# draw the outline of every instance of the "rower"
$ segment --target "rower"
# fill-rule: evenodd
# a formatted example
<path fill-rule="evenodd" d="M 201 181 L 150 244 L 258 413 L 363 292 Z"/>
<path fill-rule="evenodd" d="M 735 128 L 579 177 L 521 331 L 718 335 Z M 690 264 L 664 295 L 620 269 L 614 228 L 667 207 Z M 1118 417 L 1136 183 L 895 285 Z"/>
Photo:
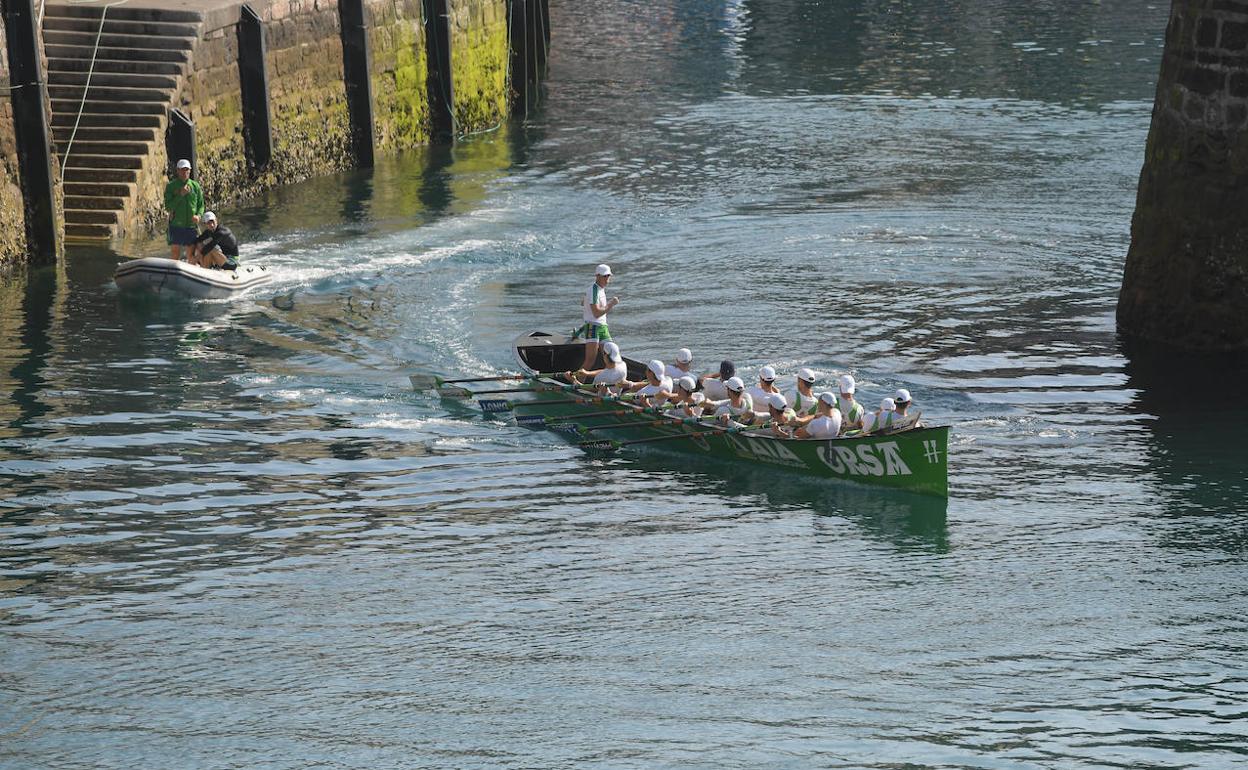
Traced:
<path fill-rule="evenodd" d="M 611 268 L 604 263 L 596 266 L 596 276 L 583 299 L 583 325 L 574 333 L 573 338 L 585 336 L 585 356 L 582 368 L 587 370 L 595 365 L 600 343 L 611 340 L 607 324 L 607 313 L 619 303 L 618 295 L 607 299 L 605 290 L 612 276 Z"/>
<path fill-rule="evenodd" d="M 705 408 L 714 410 L 714 416 L 720 423 L 735 427 L 740 427 L 753 422 L 756 418 L 751 397 L 745 390 L 744 384 L 739 377 L 733 376 L 724 381 L 724 386 L 728 394 L 728 398 L 722 401 L 712 401 L 709 397 L 705 403 Z"/>
<path fill-rule="evenodd" d="M 702 375 L 700 382 L 708 400 L 715 401 L 727 400 L 728 396 L 724 383 L 735 375 L 735 365 L 729 360 L 722 360 L 718 372 Z"/>
<path fill-rule="evenodd" d="M 837 406 L 837 394 L 830 392 L 825 392 L 819 396 L 815 418 L 794 433 L 796 438 L 833 439 L 839 435 L 842 424 L 842 416 Z"/>
<path fill-rule="evenodd" d="M 678 379 L 691 374 L 691 366 L 693 359 L 691 351 L 687 348 L 680 348 L 677 353 L 675 362 L 667 365 L 667 373 L 674 379 Z"/>
<path fill-rule="evenodd" d="M 626 387 L 627 391 L 634 393 L 638 401 L 647 405 L 662 403 L 673 393 L 674 389 L 671 378 L 666 376 L 665 365 L 661 360 L 655 359 L 648 362 L 646 374 L 647 380 L 643 382 L 633 383 Z"/>
<path fill-rule="evenodd" d="M 865 408 L 854 399 L 856 384 L 852 375 L 845 374 L 839 380 L 838 408 L 842 415 L 842 423 L 845 430 L 860 428 L 865 414 Z"/>
<path fill-rule="evenodd" d="M 813 415 L 816 411 L 818 400 L 812 389 L 813 384 L 816 379 L 816 374 L 810 369 L 804 367 L 798 370 L 795 388 L 785 396 L 797 415 L 802 416 Z"/>
<path fill-rule="evenodd" d="M 866 415 L 863 421 L 862 434 L 886 432 L 892 427 L 896 419 L 896 407 L 894 399 L 885 397 L 881 402 L 879 410 Z"/>
<path fill-rule="evenodd" d="M 897 415 L 899 419 L 909 417 L 907 410 L 912 403 L 911 395 L 908 390 L 903 388 L 897 390 L 894 399 Z"/>
<path fill-rule="evenodd" d="M 789 405 L 787 399 L 783 394 L 777 392 L 769 394 L 766 400 L 768 412 L 765 424 L 769 427 L 774 435 L 784 438 L 792 437 L 796 427 L 797 415 Z"/>
<path fill-rule="evenodd" d="M 579 384 L 588 380 L 602 392 L 621 387 L 627 380 L 627 367 L 617 344 L 608 340 L 603 344 L 602 348 L 607 360 L 604 368 L 595 370 L 579 369 L 574 372 L 564 372 L 564 378 L 570 383 Z"/>
<path fill-rule="evenodd" d="M 776 376 L 774 368 L 770 366 L 764 366 L 759 372 L 759 385 L 752 386 L 747 392 L 750 396 L 756 409 L 761 415 L 766 416 L 768 407 L 766 399 L 773 394 L 782 395 L 774 383 Z"/>
<path fill-rule="evenodd" d="M 696 381 L 692 375 L 686 375 L 676 380 L 674 389 L 668 400 L 668 406 L 673 407 L 681 407 L 686 406 L 692 402 L 692 397 L 695 393 L 697 385 Z"/>

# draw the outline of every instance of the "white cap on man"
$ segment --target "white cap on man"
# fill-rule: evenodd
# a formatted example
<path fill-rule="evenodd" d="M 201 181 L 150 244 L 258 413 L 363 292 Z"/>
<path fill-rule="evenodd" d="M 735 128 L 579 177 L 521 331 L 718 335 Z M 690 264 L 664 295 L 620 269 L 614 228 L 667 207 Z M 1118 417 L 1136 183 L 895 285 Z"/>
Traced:
<path fill-rule="evenodd" d="M 201 220 L 205 222 L 214 222 L 218 220 L 214 212 L 210 211 L 207 211 L 202 215 Z"/>
<path fill-rule="evenodd" d="M 689 348 L 682 348 L 677 351 L 676 359 L 678 363 L 689 363 L 693 361 L 693 356 Z"/>
<path fill-rule="evenodd" d="M 773 393 L 768 395 L 767 399 L 767 403 L 770 408 L 783 411 L 788 405 L 787 400 L 783 394 L 779 393 Z"/>
<path fill-rule="evenodd" d="M 744 390 L 744 383 L 738 376 L 732 376 L 724 384 L 726 389 L 735 392 L 739 392 Z"/>
<path fill-rule="evenodd" d="M 605 264 L 599 264 L 596 268 L 596 276 L 608 276 L 612 275 L 611 269 L 609 265 Z"/>
<path fill-rule="evenodd" d="M 840 377 L 839 384 L 840 392 L 845 395 L 852 395 L 855 393 L 856 385 L 855 381 L 852 375 L 847 374 Z"/>
<path fill-rule="evenodd" d="M 606 341 L 603 346 L 603 351 L 605 354 L 611 361 L 618 362 L 622 361 L 622 358 L 620 350 L 617 344 L 611 341 Z"/>
<path fill-rule="evenodd" d="M 894 397 L 895 402 L 899 404 L 910 403 L 912 399 L 908 390 L 903 388 L 904 389 L 898 389 Z"/>
<path fill-rule="evenodd" d="M 775 369 L 771 366 L 768 365 L 761 368 L 759 374 L 760 380 L 768 382 L 774 381 L 776 376 Z"/>
<path fill-rule="evenodd" d="M 691 394 L 691 400 L 694 405 L 702 404 L 706 399 L 705 393 L 700 392 Z"/>
<path fill-rule="evenodd" d="M 797 376 L 799 380 L 812 384 L 816 381 L 816 374 L 809 368 L 804 367 L 798 370 Z"/>
<path fill-rule="evenodd" d="M 837 407 L 837 394 L 831 391 L 826 391 L 819 395 L 819 400 L 830 407 Z"/>
<path fill-rule="evenodd" d="M 648 362 L 648 368 L 650 372 L 654 374 L 655 377 L 660 379 L 664 377 L 665 371 L 665 364 L 661 361 L 657 359 L 654 359 Z"/>
<path fill-rule="evenodd" d="M 181 159 L 177 161 L 176 166 L 177 170 L 186 169 L 191 169 L 192 167 L 191 163 L 189 159 Z"/>
<path fill-rule="evenodd" d="M 693 376 L 686 375 L 679 379 L 678 384 L 681 388 L 690 393 L 694 392 L 697 386 L 697 383 Z"/>
<path fill-rule="evenodd" d="M 886 412 L 896 411 L 896 407 L 894 399 L 886 397 L 882 399 L 880 406 L 881 411 Z"/>

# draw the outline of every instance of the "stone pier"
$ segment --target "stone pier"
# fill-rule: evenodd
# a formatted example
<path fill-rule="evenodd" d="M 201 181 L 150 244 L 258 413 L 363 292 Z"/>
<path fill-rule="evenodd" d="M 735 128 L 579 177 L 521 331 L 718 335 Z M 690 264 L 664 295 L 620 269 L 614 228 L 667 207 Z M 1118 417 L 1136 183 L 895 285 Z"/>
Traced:
<path fill-rule="evenodd" d="M 1128 337 L 1189 350 L 1248 350 L 1248 0 L 1174 0 L 1166 33 L 1165 47 L 1132 226 L 1132 233 L 1117 313 L 1119 331 Z"/>

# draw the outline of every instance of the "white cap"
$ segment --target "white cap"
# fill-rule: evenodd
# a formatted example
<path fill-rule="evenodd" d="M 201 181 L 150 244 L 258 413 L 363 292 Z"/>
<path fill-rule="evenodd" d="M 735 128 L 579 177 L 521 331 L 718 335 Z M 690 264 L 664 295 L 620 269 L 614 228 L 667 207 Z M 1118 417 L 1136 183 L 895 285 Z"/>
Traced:
<path fill-rule="evenodd" d="M 891 411 L 896 411 L 896 406 L 893 398 L 887 398 L 882 399 L 880 406 L 881 410 L 886 412 Z"/>
<path fill-rule="evenodd" d="M 218 219 L 213 211 L 207 211 L 202 215 L 201 220 L 206 222 L 209 221 L 215 221 Z"/>
<path fill-rule="evenodd" d="M 661 379 L 665 373 L 665 365 L 662 361 L 655 359 L 648 362 L 648 368 L 656 377 Z"/>
<path fill-rule="evenodd" d="M 797 374 L 797 378 L 808 383 L 813 383 L 816 379 L 815 373 L 810 368 L 801 368 Z"/>
<path fill-rule="evenodd" d="M 678 350 L 676 357 L 677 362 L 682 363 L 688 363 L 692 361 L 693 357 L 691 351 L 687 348 L 682 348 Z"/>
<path fill-rule="evenodd" d="M 833 407 L 837 406 L 837 394 L 830 391 L 822 393 L 819 397 L 820 401 L 828 405 Z"/>
<path fill-rule="evenodd" d="M 894 397 L 895 402 L 900 403 L 908 403 L 912 400 L 909 391 L 903 388 L 904 389 L 898 389 Z"/>
<path fill-rule="evenodd" d="M 606 264 L 599 264 L 596 268 L 596 275 L 599 276 L 608 275 L 608 276 L 612 274 L 610 266 Z"/>
<path fill-rule="evenodd" d="M 849 395 L 854 395 L 856 384 L 854 378 L 850 375 L 847 374 L 840 377 L 839 382 L 840 392 Z"/>
<path fill-rule="evenodd" d="M 176 168 L 181 169 L 185 168 L 188 169 L 192 168 L 191 163 L 188 159 L 181 159 L 177 161 Z"/>
<path fill-rule="evenodd" d="M 779 410 L 784 410 L 788 405 L 787 400 L 783 394 L 779 393 L 773 393 L 768 395 L 767 399 L 767 403 L 769 407 Z"/>
<path fill-rule="evenodd" d="M 698 392 L 691 395 L 691 400 L 695 405 L 703 403 L 706 399 L 705 393 Z"/>
<path fill-rule="evenodd" d="M 769 366 L 764 366 L 759 372 L 760 379 L 766 381 L 772 381 L 776 378 L 776 373 L 773 367 Z"/>
<path fill-rule="evenodd" d="M 608 340 L 603 346 L 603 350 L 609 359 L 613 361 L 618 362 L 622 360 L 620 350 L 617 344 Z"/>
<path fill-rule="evenodd" d="M 678 381 L 679 386 L 688 392 L 693 393 L 697 387 L 697 383 L 694 377 L 686 375 L 680 378 Z"/>
<path fill-rule="evenodd" d="M 744 383 L 739 377 L 733 376 L 724 383 L 726 389 L 736 392 L 744 391 Z"/>

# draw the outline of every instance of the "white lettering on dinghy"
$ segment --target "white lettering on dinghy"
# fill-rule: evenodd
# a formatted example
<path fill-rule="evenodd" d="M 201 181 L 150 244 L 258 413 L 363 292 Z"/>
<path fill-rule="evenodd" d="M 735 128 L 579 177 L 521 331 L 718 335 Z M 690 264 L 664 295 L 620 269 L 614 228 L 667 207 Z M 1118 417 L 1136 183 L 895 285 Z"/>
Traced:
<path fill-rule="evenodd" d="M 724 439 L 740 458 L 755 459 L 774 464 L 792 467 L 806 468 L 806 463 L 799 457 L 777 440 L 765 438 L 741 438 L 728 434 L 724 434 Z"/>
<path fill-rule="evenodd" d="M 896 442 L 885 442 L 873 445 L 862 444 L 856 448 L 839 443 L 829 442 L 817 447 L 817 453 L 820 458 L 831 470 L 840 475 L 879 476 L 911 475 L 911 471 L 902 458 Z"/>

